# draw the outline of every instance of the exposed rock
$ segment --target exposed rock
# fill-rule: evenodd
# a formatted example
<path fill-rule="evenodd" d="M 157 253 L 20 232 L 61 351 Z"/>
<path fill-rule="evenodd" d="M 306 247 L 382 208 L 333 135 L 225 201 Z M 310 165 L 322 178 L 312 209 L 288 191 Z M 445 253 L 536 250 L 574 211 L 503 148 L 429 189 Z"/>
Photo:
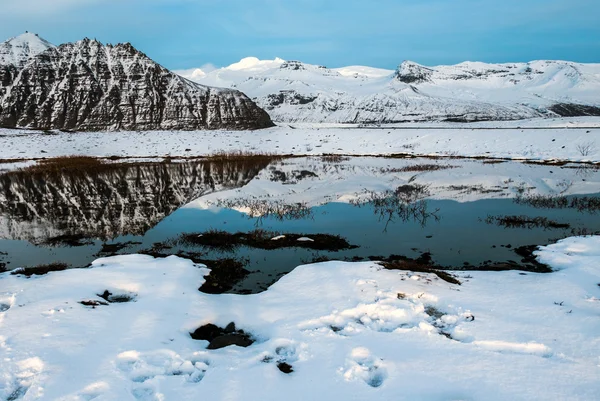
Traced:
<path fill-rule="evenodd" d="M 112 303 L 124 303 L 134 301 L 136 297 L 135 294 L 129 294 L 123 293 L 117 294 L 106 290 L 101 294 L 97 294 L 97 296 L 103 299 L 107 302 Z"/>
<path fill-rule="evenodd" d="M 103 130 L 180 130 L 211 129 L 257 129 L 273 126 L 269 115 L 238 90 L 213 88 L 191 82 L 159 65 L 128 43 L 115 45 L 105 45 L 87 38 L 78 42 L 64 44 L 58 47 L 50 47 L 38 54 L 30 55 L 25 63 L 3 64 L 0 68 L 0 127 L 27 127 L 39 129 L 62 129 L 96 131 Z"/>
<path fill-rule="evenodd" d="M 567 103 L 560 103 L 552 105 L 548 109 L 562 117 L 569 117 L 592 116 L 600 116 L 600 107 L 579 104 Z"/>
<path fill-rule="evenodd" d="M 428 81 L 433 74 L 433 71 L 430 69 L 409 61 L 404 61 L 398 68 L 395 75 L 398 80 L 405 83 L 409 84 L 418 83 L 422 83 Z"/>
<path fill-rule="evenodd" d="M 254 343 L 254 339 L 248 334 L 242 330 L 237 330 L 234 322 L 230 322 L 224 329 L 210 323 L 200 327 L 190 334 L 193 339 L 198 340 L 204 340 L 209 341 L 208 349 L 220 349 L 232 345 L 236 345 L 242 347 L 247 347 Z"/>
<path fill-rule="evenodd" d="M 285 362 L 279 362 L 277 365 L 278 368 L 282 373 L 289 374 L 293 372 L 293 367 L 289 364 Z"/>

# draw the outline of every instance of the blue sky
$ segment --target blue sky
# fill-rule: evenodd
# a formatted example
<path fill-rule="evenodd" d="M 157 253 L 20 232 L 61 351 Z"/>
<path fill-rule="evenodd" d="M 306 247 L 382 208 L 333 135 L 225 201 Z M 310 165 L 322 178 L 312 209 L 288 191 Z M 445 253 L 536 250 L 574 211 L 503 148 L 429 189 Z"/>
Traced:
<path fill-rule="evenodd" d="M 246 56 L 254 56 L 264 59 L 279 57 L 335 67 L 358 64 L 392 69 L 405 59 L 428 65 L 457 63 L 465 60 L 493 62 L 527 61 L 537 59 L 563 59 L 584 62 L 600 62 L 600 0 L 594 0 L 277 0 L 0 0 L 0 40 L 28 31 L 34 32 L 56 44 L 88 37 L 111 43 L 128 41 L 160 63 L 171 69 L 198 67 L 208 63 L 220 66 L 228 65 Z"/>

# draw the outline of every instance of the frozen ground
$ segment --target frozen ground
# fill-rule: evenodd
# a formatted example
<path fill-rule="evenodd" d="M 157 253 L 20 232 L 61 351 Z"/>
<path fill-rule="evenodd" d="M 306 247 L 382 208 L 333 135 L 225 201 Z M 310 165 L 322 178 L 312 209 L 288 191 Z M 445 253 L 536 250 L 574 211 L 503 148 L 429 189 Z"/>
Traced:
<path fill-rule="evenodd" d="M 567 400 L 594 400 L 600 391 L 600 237 L 580 237 L 563 240 L 538 252 L 539 259 L 557 269 L 555 273 L 483 272 L 457 273 L 462 285 L 453 285 L 427 274 L 382 270 L 377 264 L 332 262 L 300 266 L 261 295 L 208 295 L 197 292 L 208 269 L 176 257 L 156 260 L 148 256 L 132 255 L 96 260 L 92 269 L 72 270 L 29 279 L 4 273 L 0 277 L 0 400 L 249 400 L 314 399 L 337 400 Z M 218 350 L 206 350 L 207 342 L 191 340 L 189 333 L 207 321 L 223 326 L 232 321 L 255 337 L 256 343 L 247 348 L 233 346 Z M 90 308 L 77 302 L 96 298 L 105 290 L 130 297 L 131 301 Z M 292 366 L 292 374 L 281 373 L 275 365 L 284 362 Z"/>
<path fill-rule="evenodd" d="M 412 124 L 404 126 L 387 126 L 366 128 L 329 125 L 284 125 L 260 131 L 127 132 L 71 133 L 58 132 L 46 133 L 23 130 L 0 130 L 0 159 L 23 159 L 72 155 L 143 157 L 162 157 L 167 155 L 181 157 L 202 156 L 221 151 L 236 151 L 269 152 L 281 154 L 316 155 L 329 153 L 355 155 L 380 155 L 399 153 L 418 155 L 495 157 L 502 158 L 544 160 L 600 161 L 600 118 L 549 119 L 475 124 L 467 126 L 463 124 Z"/>

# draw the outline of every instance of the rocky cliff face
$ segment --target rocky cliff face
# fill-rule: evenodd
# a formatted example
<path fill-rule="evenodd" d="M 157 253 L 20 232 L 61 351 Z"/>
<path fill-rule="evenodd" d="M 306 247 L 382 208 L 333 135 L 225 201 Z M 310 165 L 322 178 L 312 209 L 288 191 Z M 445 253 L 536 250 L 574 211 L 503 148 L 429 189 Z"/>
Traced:
<path fill-rule="evenodd" d="M 41 129 L 63 129 L 97 131 L 102 130 L 159 130 L 232 129 L 256 129 L 268 127 L 273 125 L 268 114 L 242 93 L 236 90 L 212 88 L 191 82 L 171 72 L 153 61 L 129 44 L 104 45 L 94 40 L 85 39 L 78 42 L 44 49 L 40 52 L 20 52 L 27 55 L 25 62 L 9 63 L 0 56 L 0 127 L 27 127 Z"/>
<path fill-rule="evenodd" d="M 58 173 L 54 171 L 15 171 L 0 175 L 0 238 L 25 240 L 35 243 L 43 243 L 57 237 L 74 237 L 109 239 L 128 234 L 141 235 L 178 208 L 201 196 L 211 192 L 243 186 L 269 164 L 267 158 L 254 161 L 229 161 L 172 163 L 108 164 L 92 168 L 71 170 Z"/>

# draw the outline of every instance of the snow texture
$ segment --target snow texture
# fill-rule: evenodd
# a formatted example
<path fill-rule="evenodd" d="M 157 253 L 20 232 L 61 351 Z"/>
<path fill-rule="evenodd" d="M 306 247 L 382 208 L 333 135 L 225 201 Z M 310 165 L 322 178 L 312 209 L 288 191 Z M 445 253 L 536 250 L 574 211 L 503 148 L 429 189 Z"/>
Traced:
<path fill-rule="evenodd" d="M 368 128 L 356 126 L 346 127 L 316 124 L 281 125 L 277 127 L 251 132 L 221 131 L 194 131 L 183 133 L 176 131 L 140 131 L 79 133 L 75 134 L 56 131 L 51 134 L 26 130 L 0 130 L 1 159 L 27 159 L 39 157 L 42 153 L 45 157 L 73 155 L 140 157 L 188 156 L 205 156 L 225 151 L 305 155 L 340 154 L 353 155 L 380 155 L 401 154 L 427 156 L 458 156 L 539 160 L 600 161 L 600 117 L 581 117 L 574 118 L 540 119 L 505 122 L 485 122 L 469 124 L 445 123 L 422 123 L 399 127 L 394 125 Z M 580 147 L 588 148 L 586 152 L 581 152 Z"/>
<path fill-rule="evenodd" d="M 379 399 L 592 400 L 600 390 L 600 344 L 598 340 L 600 304 L 600 237 L 575 237 L 539 249 L 537 258 L 558 270 L 554 273 L 484 272 L 456 273 L 463 285 L 452 285 L 431 274 L 384 270 L 373 262 L 358 263 L 332 262 L 300 266 L 263 293 L 252 295 L 207 295 L 197 291 L 209 269 L 174 256 L 162 260 L 140 255 L 120 256 L 96 260 L 91 268 L 56 272 L 30 279 L 5 273 L 0 276 L 1 287 L 0 338 L 0 400 L 170 400 L 174 399 L 251 400 L 310 399 L 349 400 Z M 188 333 L 209 322 L 223 327 L 231 321 L 258 340 L 248 348 L 232 346 L 219 350 L 206 350 L 207 341 L 193 341 Z M 135 295 L 131 302 L 89 307 L 78 302 L 96 299 L 106 289 L 118 295 Z M 276 365 L 287 363 L 294 371 L 284 375 Z"/>
<path fill-rule="evenodd" d="M 600 115 L 600 64 L 585 64 L 563 61 L 534 61 L 526 63 L 489 64 L 474 62 L 466 62 L 451 66 L 426 67 L 410 61 L 401 62 L 396 71 L 360 66 L 353 66 L 334 69 L 303 63 L 299 61 L 264 60 L 251 57 L 226 67 L 207 72 L 198 69 L 177 71 L 187 78 L 203 84 L 239 89 L 252 98 L 277 122 L 379 123 L 426 121 L 466 121 L 513 120 L 540 117 Z"/>

